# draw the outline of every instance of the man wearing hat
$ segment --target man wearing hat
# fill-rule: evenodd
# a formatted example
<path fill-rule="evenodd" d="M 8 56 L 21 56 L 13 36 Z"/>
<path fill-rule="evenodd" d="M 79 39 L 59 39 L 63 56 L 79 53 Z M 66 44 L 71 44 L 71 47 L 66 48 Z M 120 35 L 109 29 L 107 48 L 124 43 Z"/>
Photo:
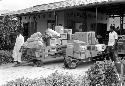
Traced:
<path fill-rule="evenodd" d="M 19 29 L 19 31 L 17 33 L 16 43 L 15 44 L 12 56 L 14 58 L 14 62 L 17 62 L 17 64 L 21 63 L 21 57 L 22 55 L 21 48 L 24 43 L 24 37 L 22 35 L 22 30 Z"/>

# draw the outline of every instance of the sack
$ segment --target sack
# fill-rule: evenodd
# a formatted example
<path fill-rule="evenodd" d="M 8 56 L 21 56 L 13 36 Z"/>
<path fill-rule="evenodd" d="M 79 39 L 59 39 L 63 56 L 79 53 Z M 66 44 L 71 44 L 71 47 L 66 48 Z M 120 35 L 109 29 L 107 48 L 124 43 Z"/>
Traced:
<path fill-rule="evenodd" d="M 51 37 L 59 37 L 61 35 L 55 31 L 51 29 L 47 29 L 46 32 L 47 35 Z"/>
<path fill-rule="evenodd" d="M 32 42 L 26 42 L 22 45 L 26 48 L 30 48 L 43 49 L 45 47 L 44 43 L 40 41 L 34 41 Z"/>

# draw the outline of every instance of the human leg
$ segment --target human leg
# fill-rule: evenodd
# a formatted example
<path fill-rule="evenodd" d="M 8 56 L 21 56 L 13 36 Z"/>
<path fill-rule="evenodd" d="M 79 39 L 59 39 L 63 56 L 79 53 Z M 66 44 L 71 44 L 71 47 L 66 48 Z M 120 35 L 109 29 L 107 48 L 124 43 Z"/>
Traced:
<path fill-rule="evenodd" d="M 108 46 L 107 52 L 108 50 L 107 54 L 108 52 L 108 57 L 113 61 L 114 61 L 113 57 L 113 53 L 112 46 Z"/>

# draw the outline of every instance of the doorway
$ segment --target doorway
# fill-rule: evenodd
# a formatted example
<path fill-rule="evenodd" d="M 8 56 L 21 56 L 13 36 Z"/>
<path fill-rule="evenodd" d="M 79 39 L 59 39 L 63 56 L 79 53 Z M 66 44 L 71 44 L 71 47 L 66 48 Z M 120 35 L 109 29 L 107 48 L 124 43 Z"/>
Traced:
<path fill-rule="evenodd" d="M 97 38 L 98 38 L 99 43 L 103 43 L 103 41 L 106 37 L 107 31 L 107 24 L 105 23 L 97 23 L 97 30 L 96 29 L 96 24 L 94 23 L 92 24 L 91 25 L 91 31 L 97 31 Z"/>
<path fill-rule="evenodd" d="M 29 23 L 23 23 L 23 31 L 24 41 L 26 41 L 29 35 L 29 29 L 28 29 L 29 27 Z"/>
<path fill-rule="evenodd" d="M 55 30 L 55 25 L 56 21 L 54 20 L 48 20 L 47 23 L 47 28 L 52 28 L 50 29 Z"/>
<path fill-rule="evenodd" d="M 104 38 L 105 38 L 107 30 L 107 24 L 102 23 L 98 23 L 97 26 L 97 35 L 101 35 L 103 39 Z"/>

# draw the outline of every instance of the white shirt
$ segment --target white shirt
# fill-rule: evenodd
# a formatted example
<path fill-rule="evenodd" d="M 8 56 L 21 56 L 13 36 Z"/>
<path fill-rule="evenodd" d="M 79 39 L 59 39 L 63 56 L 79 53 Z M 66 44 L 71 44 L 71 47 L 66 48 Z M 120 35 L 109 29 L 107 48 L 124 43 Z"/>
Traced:
<path fill-rule="evenodd" d="M 108 46 L 113 46 L 115 43 L 115 39 L 118 39 L 118 36 L 116 32 L 114 31 L 109 33 L 109 37 Z"/>
<path fill-rule="evenodd" d="M 13 52 L 12 57 L 13 55 L 14 61 L 22 62 L 21 61 L 21 52 L 19 52 L 20 49 L 24 42 L 24 37 L 20 34 L 21 35 L 17 36 L 16 41 Z"/>

